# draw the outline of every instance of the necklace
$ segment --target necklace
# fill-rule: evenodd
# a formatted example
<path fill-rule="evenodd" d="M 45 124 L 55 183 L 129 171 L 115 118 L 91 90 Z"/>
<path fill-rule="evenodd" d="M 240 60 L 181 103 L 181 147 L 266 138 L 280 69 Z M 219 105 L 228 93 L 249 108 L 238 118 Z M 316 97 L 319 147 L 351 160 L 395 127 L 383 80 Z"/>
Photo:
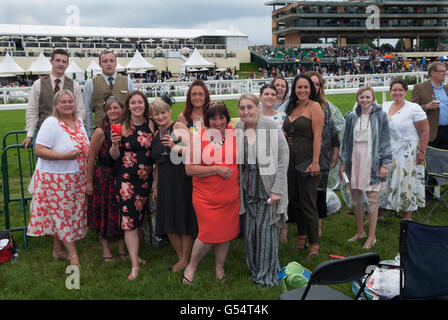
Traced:
<path fill-rule="evenodd" d="M 211 144 L 215 145 L 213 146 L 217 146 L 219 147 L 223 145 L 225 141 L 225 137 L 220 140 L 222 141 L 215 141 L 213 136 L 212 138 L 211 136 Z"/>

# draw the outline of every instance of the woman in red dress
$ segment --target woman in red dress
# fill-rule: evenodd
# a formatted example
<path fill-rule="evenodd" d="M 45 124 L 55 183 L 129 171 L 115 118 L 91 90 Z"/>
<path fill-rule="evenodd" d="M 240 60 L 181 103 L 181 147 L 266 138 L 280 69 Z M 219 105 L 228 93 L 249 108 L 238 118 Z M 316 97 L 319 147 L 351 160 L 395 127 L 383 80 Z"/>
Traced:
<path fill-rule="evenodd" d="M 225 280 L 224 264 L 230 245 L 230 241 L 237 237 L 240 231 L 239 222 L 240 195 L 239 190 L 239 180 L 237 160 L 237 147 L 232 127 L 228 125 L 230 121 L 230 115 L 224 103 L 216 102 L 210 105 L 205 114 L 204 122 L 206 127 L 193 135 L 192 142 L 191 162 L 185 166 L 187 174 L 193 176 L 193 205 L 196 213 L 198 225 L 198 236 L 194 244 L 190 261 L 184 272 L 183 284 L 191 284 L 194 278 L 197 267 L 200 261 L 211 248 L 215 246 L 216 263 L 215 270 L 216 278 L 221 281 Z M 197 146 L 200 141 L 200 153 Z M 198 160 L 200 154 L 200 164 L 198 164 Z"/>

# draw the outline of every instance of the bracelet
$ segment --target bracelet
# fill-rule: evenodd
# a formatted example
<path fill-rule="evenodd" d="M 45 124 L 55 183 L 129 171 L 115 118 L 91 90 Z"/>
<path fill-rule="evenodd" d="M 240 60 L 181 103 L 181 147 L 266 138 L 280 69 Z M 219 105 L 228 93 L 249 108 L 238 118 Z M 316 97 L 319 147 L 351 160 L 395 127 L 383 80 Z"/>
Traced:
<path fill-rule="evenodd" d="M 420 150 L 419 149 L 419 153 L 423 153 L 425 156 L 426 152 L 427 151 Z"/>

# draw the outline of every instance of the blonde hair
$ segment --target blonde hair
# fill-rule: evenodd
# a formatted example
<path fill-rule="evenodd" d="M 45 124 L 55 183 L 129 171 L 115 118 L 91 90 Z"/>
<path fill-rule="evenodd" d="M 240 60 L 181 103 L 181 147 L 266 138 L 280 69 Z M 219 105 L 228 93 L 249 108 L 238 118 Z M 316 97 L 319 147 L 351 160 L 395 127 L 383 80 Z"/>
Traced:
<path fill-rule="evenodd" d="M 241 101 L 245 99 L 252 101 L 258 108 L 259 102 L 259 98 L 255 95 L 251 93 L 244 93 L 239 97 L 238 102 L 238 106 L 239 106 Z"/>
<path fill-rule="evenodd" d="M 169 112 L 171 111 L 171 106 L 160 97 L 156 97 L 150 104 L 150 114 L 158 113 Z"/>
<path fill-rule="evenodd" d="M 60 89 L 55 95 L 53 103 L 53 109 L 54 107 L 53 116 L 54 116 L 58 119 L 61 120 L 61 116 L 58 109 L 57 110 L 57 105 L 60 101 L 64 95 L 69 95 L 72 100 L 74 104 L 74 111 L 72 116 L 76 119 L 77 117 L 77 107 L 75 101 L 74 95 L 72 91 L 68 89 Z"/>

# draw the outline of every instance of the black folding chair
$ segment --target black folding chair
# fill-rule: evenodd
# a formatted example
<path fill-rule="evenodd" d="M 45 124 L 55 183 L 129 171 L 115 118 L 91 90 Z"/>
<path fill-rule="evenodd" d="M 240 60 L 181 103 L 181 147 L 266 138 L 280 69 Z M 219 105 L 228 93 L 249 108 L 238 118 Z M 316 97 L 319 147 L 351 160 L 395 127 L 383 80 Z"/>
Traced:
<path fill-rule="evenodd" d="M 427 220 L 431 214 L 435 211 L 440 204 L 441 204 L 448 209 L 448 204 L 444 198 L 448 193 L 448 188 L 445 187 L 445 189 L 439 193 L 433 191 L 435 187 L 442 188 L 442 186 L 448 185 L 448 150 L 431 147 L 427 147 L 427 150 L 425 158 L 425 187 L 427 194 L 431 194 L 435 201 L 429 205 L 427 202 L 427 207 L 431 207 L 430 208 L 426 216 Z"/>
<path fill-rule="evenodd" d="M 356 301 L 363 291 L 366 284 L 370 276 L 374 271 L 380 260 L 380 256 L 376 253 L 366 253 L 361 255 L 349 257 L 333 261 L 327 261 L 318 265 L 311 275 L 307 287 L 295 289 L 285 292 L 280 295 L 280 300 L 351 300 L 351 298 L 328 286 L 338 284 L 345 283 L 357 280 L 366 275 L 365 279 L 355 299 Z"/>
<path fill-rule="evenodd" d="M 394 298 L 410 300 L 413 299 L 448 299 L 448 226 L 432 226 L 421 224 L 412 221 L 402 220 L 400 227 L 399 249 L 400 255 L 400 266 L 394 266 L 379 264 L 380 267 L 396 268 L 400 268 L 400 295 Z"/>

